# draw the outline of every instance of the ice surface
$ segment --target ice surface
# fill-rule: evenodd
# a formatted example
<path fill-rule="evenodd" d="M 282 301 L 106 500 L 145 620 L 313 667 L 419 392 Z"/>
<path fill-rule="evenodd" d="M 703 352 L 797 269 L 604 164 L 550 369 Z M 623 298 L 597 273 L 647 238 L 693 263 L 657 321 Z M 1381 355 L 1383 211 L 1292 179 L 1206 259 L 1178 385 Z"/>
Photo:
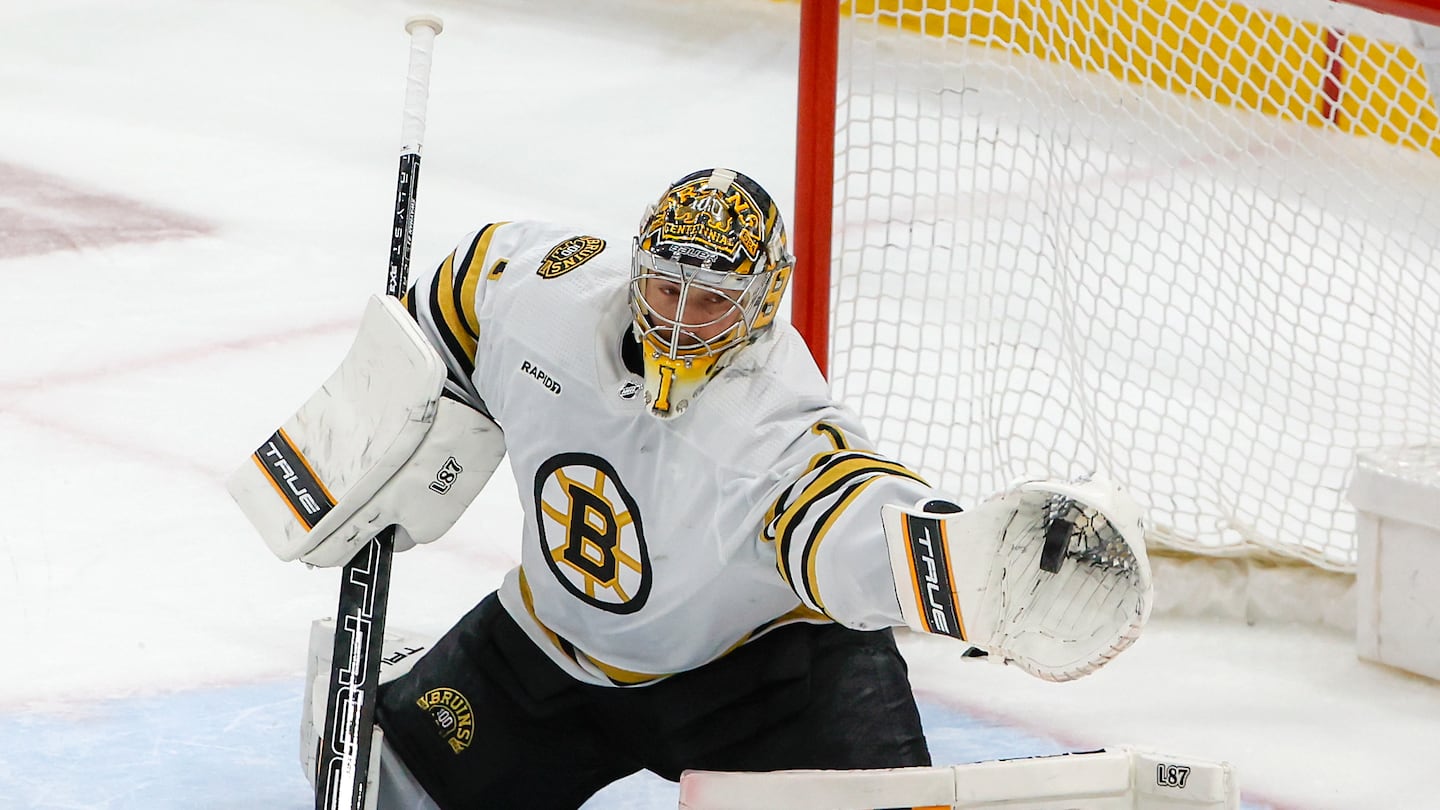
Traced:
<path fill-rule="evenodd" d="M 179 0 L 55 0 L 0 4 L 0 455 L 0 632 L 10 656 L 0 681 L 0 808 L 309 807 L 295 755 L 299 683 L 309 620 L 334 612 L 336 573 L 275 562 L 226 495 L 222 480 L 339 362 L 367 296 L 384 285 L 406 56 L 402 20 L 421 9 L 441 13 L 448 27 L 437 42 L 414 253 L 417 264 L 437 261 L 464 232 L 492 220 L 539 216 L 611 229 L 632 227 L 644 205 L 670 181 L 699 165 L 736 165 L 759 179 L 791 210 L 798 6 L 761 1 L 438 2 L 424 9 L 388 0 L 186 3 Z M 1045 684 L 993 666 L 961 662 L 956 646 L 925 638 L 904 642 L 938 761 L 951 762 L 1127 743 L 1236 763 L 1252 806 L 1299 808 L 1439 808 L 1428 767 L 1440 732 L 1440 687 L 1355 661 L 1350 640 L 1322 630 L 1159 619 L 1133 649 L 1097 675 L 1072 685 Z M 435 634 L 492 588 L 515 559 L 519 514 L 508 486 L 488 490 L 447 539 L 396 558 L 391 624 Z M 676 791 L 658 779 L 634 778 L 597 796 L 592 807 L 667 806 Z"/>

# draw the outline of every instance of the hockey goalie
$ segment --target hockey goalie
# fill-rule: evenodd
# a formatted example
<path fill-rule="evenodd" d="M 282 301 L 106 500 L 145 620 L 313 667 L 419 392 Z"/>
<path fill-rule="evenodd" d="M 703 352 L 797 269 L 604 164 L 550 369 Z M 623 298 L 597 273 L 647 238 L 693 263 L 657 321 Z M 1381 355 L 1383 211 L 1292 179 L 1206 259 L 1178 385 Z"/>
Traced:
<path fill-rule="evenodd" d="M 672 183 L 623 239 L 543 222 L 496 223 L 470 234 L 401 300 L 378 297 L 370 302 L 353 348 L 332 378 L 233 475 L 229 488 L 277 557 L 323 566 L 341 565 L 385 526 L 397 525 L 397 550 L 442 537 L 507 453 L 524 519 L 521 564 L 442 636 L 382 680 L 377 711 L 378 785 L 370 794 L 379 808 L 575 808 L 605 785 L 643 769 L 675 781 L 686 771 L 710 774 L 686 801 L 695 808 L 716 773 L 845 772 L 866 779 L 934 770 L 893 628 L 952 637 L 957 650 L 1052 680 L 1076 679 L 1104 665 L 1136 640 L 1151 608 L 1141 509 L 1119 486 L 1101 481 L 1030 481 L 982 502 L 962 504 L 874 446 L 854 414 L 833 399 L 799 335 L 776 317 L 794 265 L 777 206 L 757 182 L 734 170 L 707 168 Z M 314 634 L 312 673 L 329 669 L 330 641 L 323 627 Z M 306 749 L 313 768 L 315 709 L 309 709 Z"/>

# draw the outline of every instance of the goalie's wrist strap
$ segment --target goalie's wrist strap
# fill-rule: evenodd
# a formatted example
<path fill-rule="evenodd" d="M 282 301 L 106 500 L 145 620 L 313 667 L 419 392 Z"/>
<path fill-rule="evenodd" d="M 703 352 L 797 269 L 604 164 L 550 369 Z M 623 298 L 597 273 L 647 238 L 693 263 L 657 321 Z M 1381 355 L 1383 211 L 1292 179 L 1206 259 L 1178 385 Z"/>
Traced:
<path fill-rule="evenodd" d="M 952 580 L 952 565 L 944 516 L 923 511 L 911 511 L 888 507 L 882 511 L 902 617 L 907 626 L 921 632 L 951 636 L 963 640 L 967 639 L 963 617 Z"/>

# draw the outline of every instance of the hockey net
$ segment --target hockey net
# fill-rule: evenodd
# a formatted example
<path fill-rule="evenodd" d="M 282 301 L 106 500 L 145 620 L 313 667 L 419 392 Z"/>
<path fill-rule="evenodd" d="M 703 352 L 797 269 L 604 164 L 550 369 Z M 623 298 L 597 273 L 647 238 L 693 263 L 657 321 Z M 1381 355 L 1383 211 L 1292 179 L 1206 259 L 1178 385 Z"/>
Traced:
<path fill-rule="evenodd" d="M 1440 134 L 1433 91 L 1440 76 L 1440 3 L 1397 7 L 1405 16 L 1314 0 L 1264 5 L 1194 0 L 872 0 L 841 4 L 838 23 L 824 22 L 834 5 L 805 0 L 796 223 L 797 275 L 793 317 L 828 370 L 834 393 L 857 409 L 883 448 L 958 496 L 973 501 L 1024 477 L 1102 474 L 1126 483 L 1150 509 L 1150 545 L 1206 555 L 1275 555 L 1344 573 L 1355 567 L 1354 513 L 1344 497 L 1356 450 L 1440 440 Z M 826 77 L 826 37 L 838 41 L 838 76 Z"/>

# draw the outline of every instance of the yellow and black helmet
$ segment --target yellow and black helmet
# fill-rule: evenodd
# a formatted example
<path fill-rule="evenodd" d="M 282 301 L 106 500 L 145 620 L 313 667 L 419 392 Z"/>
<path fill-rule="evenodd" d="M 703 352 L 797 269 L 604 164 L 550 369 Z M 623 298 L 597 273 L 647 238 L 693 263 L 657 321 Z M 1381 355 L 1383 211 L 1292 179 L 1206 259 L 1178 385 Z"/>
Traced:
<path fill-rule="evenodd" d="M 734 353 L 757 338 L 771 325 L 789 280 L 793 264 L 781 216 L 769 194 L 752 179 L 731 169 L 714 168 L 693 172 L 670 186 L 655 204 L 648 207 L 633 245 L 630 297 L 635 333 L 643 348 L 646 398 L 652 413 L 666 418 L 683 412 L 705 383 L 733 358 Z"/>

